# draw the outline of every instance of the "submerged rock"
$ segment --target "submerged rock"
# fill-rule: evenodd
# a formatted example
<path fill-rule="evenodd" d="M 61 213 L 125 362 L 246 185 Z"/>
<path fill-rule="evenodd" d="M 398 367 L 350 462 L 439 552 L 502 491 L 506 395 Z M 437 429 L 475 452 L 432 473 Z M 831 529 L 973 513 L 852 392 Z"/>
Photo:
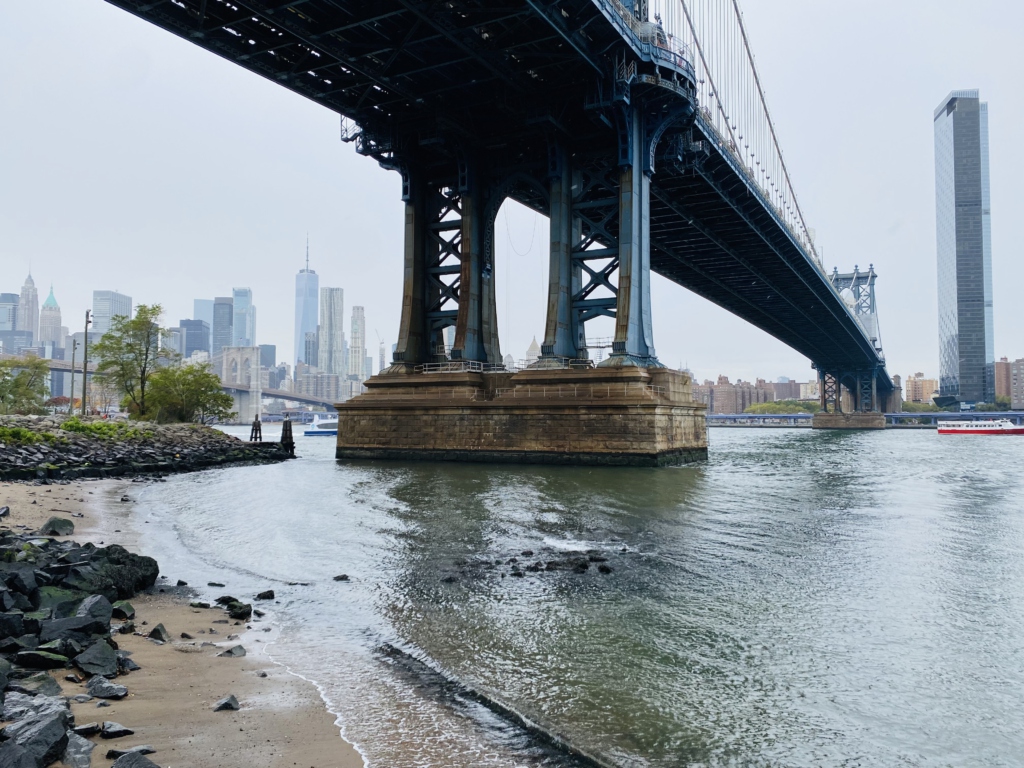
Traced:
<path fill-rule="evenodd" d="M 261 592 L 256 595 L 256 599 L 261 600 L 271 600 L 275 599 L 275 593 L 272 589 Z"/>

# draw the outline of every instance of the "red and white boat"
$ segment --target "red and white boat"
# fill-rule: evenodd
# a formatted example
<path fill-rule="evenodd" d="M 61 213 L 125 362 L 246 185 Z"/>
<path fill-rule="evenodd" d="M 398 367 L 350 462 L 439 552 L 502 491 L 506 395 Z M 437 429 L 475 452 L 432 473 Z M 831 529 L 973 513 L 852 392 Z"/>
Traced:
<path fill-rule="evenodd" d="M 1000 435 L 1024 435 L 1024 426 L 1014 424 L 1008 419 L 974 421 L 966 420 L 962 421 L 946 420 L 938 421 L 938 434 L 977 434 Z"/>

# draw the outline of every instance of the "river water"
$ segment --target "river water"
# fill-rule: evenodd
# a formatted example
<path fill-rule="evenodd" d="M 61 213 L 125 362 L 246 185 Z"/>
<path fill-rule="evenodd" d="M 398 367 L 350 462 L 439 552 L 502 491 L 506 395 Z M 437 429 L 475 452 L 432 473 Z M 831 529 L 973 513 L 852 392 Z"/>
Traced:
<path fill-rule="evenodd" d="M 344 731 L 374 766 L 572 766 L 581 765 L 444 681 L 456 681 L 490 696 L 611 765 L 637 766 L 1019 766 L 1024 759 L 1024 438 L 939 436 L 933 430 L 841 433 L 764 429 L 714 429 L 708 463 L 686 468 L 642 469 L 334 462 L 331 438 L 298 438 L 299 461 L 178 476 L 137 488 L 134 523 L 145 532 L 143 547 L 171 578 L 225 582 L 229 593 L 247 597 L 270 586 L 278 592 L 271 618 L 283 627 L 270 655 L 317 684 Z M 586 571 L 546 567 L 573 557 L 593 561 Z M 397 647 L 420 663 L 381 651 Z"/>

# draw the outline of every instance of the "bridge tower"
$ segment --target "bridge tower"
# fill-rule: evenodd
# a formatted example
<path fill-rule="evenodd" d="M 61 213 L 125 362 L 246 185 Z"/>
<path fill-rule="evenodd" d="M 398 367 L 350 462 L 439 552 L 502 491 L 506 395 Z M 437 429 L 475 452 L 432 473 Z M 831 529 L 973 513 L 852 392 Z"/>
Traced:
<path fill-rule="evenodd" d="M 878 388 L 878 377 L 884 373 L 884 359 L 880 334 L 875 293 L 876 273 L 872 264 L 866 272 L 861 272 L 857 265 L 851 273 L 839 273 L 835 267 L 828 280 L 858 322 L 878 354 L 879 362 L 871 366 L 852 368 L 827 362 L 815 364 L 818 371 L 821 414 L 815 418 L 813 426 L 819 428 L 863 429 L 884 428 L 885 422 L 883 413 L 899 409 L 900 393 L 898 387 L 880 395 Z"/>

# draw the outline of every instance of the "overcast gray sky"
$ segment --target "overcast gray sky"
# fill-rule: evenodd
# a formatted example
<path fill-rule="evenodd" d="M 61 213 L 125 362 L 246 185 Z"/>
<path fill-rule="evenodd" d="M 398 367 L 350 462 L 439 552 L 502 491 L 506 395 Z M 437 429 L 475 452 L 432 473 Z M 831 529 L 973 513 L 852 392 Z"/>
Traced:
<path fill-rule="evenodd" d="M 369 350 L 376 360 L 376 333 L 390 346 L 396 338 L 401 288 L 401 204 L 398 178 L 339 141 L 338 116 L 99 0 L 1 1 L 0 6 L 0 291 L 18 291 L 30 266 L 43 299 L 52 281 L 67 326 L 79 327 L 94 289 L 118 289 L 140 303 L 161 303 L 169 326 L 192 314 L 192 299 L 229 295 L 235 285 L 253 288 L 259 342 L 277 344 L 279 359 L 292 361 L 294 273 L 303 265 L 306 232 L 322 286 L 343 286 L 347 316 L 355 303 L 366 306 Z M 891 373 L 937 372 L 935 243 L 932 111 L 951 89 L 978 88 L 989 103 L 996 356 L 1024 357 L 1021 321 L 1024 151 L 1021 147 L 1024 4 L 1014 2 L 933 0 L 838 3 L 821 0 L 747 0 L 741 3 L 774 120 L 808 224 L 815 228 L 827 268 L 876 265 L 883 344 Z M 811 377 L 808 361 L 758 330 L 673 284 L 654 278 L 654 342 L 667 364 L 688 363 L 698 378 Z M 547 220 L 508 203 L 498 217 L 496 272 L 503 351 L 521 359 L 532 337 L 543 334 L 547 247 Z"/>

